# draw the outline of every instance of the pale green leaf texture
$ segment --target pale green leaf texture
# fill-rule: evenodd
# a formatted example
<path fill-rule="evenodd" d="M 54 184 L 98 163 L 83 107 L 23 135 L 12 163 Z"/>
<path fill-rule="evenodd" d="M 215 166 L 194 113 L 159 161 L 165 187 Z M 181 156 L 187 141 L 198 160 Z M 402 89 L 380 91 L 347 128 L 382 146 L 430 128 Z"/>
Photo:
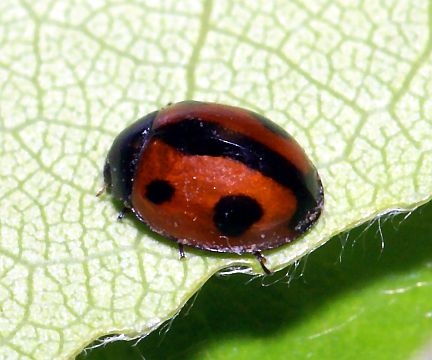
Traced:
<path fill-rule="evenodd" d="M 100 174 L 106 152 L 116 134 L 135 119 L 170 102 L 188 99 L 214 101 L 246 107 L 268 116 L 286 128 L 302 144 L 319 169 L 325 189 L 326 201 L 323 217 L 307 236 L 268 255 L 269 267 L 279 269 L 324 243 L 329 237 L 377 215 L 395 209 L 412 209 L 431 198 L 432 189 L 432 72 L 431 5 L 426 1 L 246 1 L 184 1 L 48 1 L 0 1 L 0 332 L 1 339 L 0 358 L 46 359 L 68 358 L 100 335 L 123 332 L 131 336 L 146 333 L 175 314 L 190 296 L 217 270 L 230 265 L 247 265 L 257 272 L 261 271 L 253 257 L 218 256 L 188 249 L 186 261 L 179 261 L 176 245 L 153 235 L 131 218 L 121 223 L 115 221 L 117 208 L 108 196 L 99 201 L 94 196 L 102 181 Z"/>

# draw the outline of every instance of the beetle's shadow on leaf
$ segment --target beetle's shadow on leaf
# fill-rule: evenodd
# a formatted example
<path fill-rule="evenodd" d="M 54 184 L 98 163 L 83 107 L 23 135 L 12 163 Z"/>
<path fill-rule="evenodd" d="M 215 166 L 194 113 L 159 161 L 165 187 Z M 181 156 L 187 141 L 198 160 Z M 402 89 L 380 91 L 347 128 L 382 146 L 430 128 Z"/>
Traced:
<path fill-rule="evenodd" d="M 301 277 L 294 279 L 288 284 L 282 272 L 273 276 L 282 278 L 270 286 L 262 286 L 261 280 L 257 279 L 250 281 L 250 277 L 243 275 L 235 275 L 224 277 L 214 277 L 201 289 L 190 311 L 188 304 L 171 324 L 169 330 L 165 328 L 154 332 L 133 348 L 133 343 L 123 342 L 116 342 L 103 349 L 94 350 L 85 357 L 89 360 L 122 358 L 128 355 L 138 359 L 140 354 L 147 359 L 178 359 L 182 360 L 203 358 L 206 350 L 219 341 L 238 338 L 264 339 L 282 331 L 288 331 L 299 323 L 313 317 L 323 306 L 327 306 L 342 293 L 355 292 L 384 277 L 401 272 L 432 260 L 432 243 L 430 239 L 432 224 L 424 219 L 432 219 L 432 203 L 429 203 L 404 220 L 405 214 L 390 216 L 380 224 L 376 222 L 371 226 L 364 225 L 352 231 L 350 237 L 343 250 L 339 239 L 335 238 L 309 256 L 304 272 Z M 385 247 L 382 251 L 379 225 L 385 240 Z"/>

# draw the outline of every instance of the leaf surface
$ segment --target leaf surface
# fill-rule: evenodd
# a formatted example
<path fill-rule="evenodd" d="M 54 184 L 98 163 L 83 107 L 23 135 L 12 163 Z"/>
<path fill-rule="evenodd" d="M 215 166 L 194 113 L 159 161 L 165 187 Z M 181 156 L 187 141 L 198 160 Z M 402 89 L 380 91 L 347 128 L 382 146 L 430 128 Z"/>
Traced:
<path fill-rule="evenodd" d="M 431 231 L 432 201 L 427 204 L 410 215 L 387 216 L 371 224 L 366 224 L 340 236 L 335 237 L 296 265 L 267 278 L 251 278 L 247 275 L 215 276 L 185 306 L 178 316 L 141 341 L 117 341 L 85 353 L 78 359 L 85 360 L 147 359 L 186 360 L 257 360 L 290 359 L 331 360 L 335 359 L 378 360 L 424 360 L 432 358 L 432 307 L 430 301 L 432 294 L 432 252 Z"/>
<path fill-rule="evenodd" d="M 432 197 L 432 133 L 431 108 L 432 76 L 431 4 L 426 1 L 353 2 L 287 1 L 144 1 L 102 2 L 86 0 L 71 2 L 41 0 L 36 2 L 7 0 L 0 3 L 0 329 L 2 343 L 0 358 L 40 359 L 69 358 L 96 337 L 111 333 L 125 333 L 131 336 L 147 333 L 176 313 L 213 273 L 224 267 L 238 265 L 250 266 L 255 273 L 261 270 L 253 257 L 223 256 L 188 250 L 187 261 L 179 261 L 175 244 L 154 235 L 135 220 L 114 221 L 119 208 L 107 197 L 99 201 L 93 196 L 101 184 L 101 169 L 109 146 L 117 133 L 137 118 L 170 102 L 188 99 L 220 102 L 249 108 L 263 114 L 286 128 L 304 147 L 320 171 L 326 195 L 325 213 L 311 232 L 298 241 L 267 254 L 269 267 L 279 270 L 326 242 L 331 236 L 393 209 L 413 209 Z"/>

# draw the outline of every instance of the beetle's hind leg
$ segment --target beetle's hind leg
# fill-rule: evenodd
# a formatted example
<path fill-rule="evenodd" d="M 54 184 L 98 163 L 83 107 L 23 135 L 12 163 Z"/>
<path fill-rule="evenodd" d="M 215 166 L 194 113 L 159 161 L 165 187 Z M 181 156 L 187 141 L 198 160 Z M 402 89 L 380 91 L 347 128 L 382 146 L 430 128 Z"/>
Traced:
<path fill-rule="evenodd" d="M 272 274 L 272 271 L 267 268 L 265 264 L 266 263 L 266 259 L 264 255 L 259 251 L 256 251 L 253 253 L 259 262 L 262 268 L 265 273 L 265 274 L 270 275 Z"/>

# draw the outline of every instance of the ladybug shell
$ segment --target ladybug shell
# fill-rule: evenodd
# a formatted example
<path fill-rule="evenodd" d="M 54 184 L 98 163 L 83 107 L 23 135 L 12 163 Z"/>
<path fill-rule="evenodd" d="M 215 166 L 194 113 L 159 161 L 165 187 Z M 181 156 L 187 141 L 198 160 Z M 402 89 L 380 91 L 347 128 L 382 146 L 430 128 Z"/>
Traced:
<path fill-rule="evenodd" d="M 299 145 L 284 130 L 260 115 L 240 108 L 210 103 L 184 101 L 150 114 L 121 133 L 115 141 L 108 156 L 105 168 L 105 180 L 113 195 L 130 207 L 139 219 L 149 225 L 151 229 L 181 244 L 212 251 L 235 253 L 249 253 L 274 248 L 290 242 L 308 230 L 320 215 L 323 204 L 323 189 L 316 170 Z"/>

